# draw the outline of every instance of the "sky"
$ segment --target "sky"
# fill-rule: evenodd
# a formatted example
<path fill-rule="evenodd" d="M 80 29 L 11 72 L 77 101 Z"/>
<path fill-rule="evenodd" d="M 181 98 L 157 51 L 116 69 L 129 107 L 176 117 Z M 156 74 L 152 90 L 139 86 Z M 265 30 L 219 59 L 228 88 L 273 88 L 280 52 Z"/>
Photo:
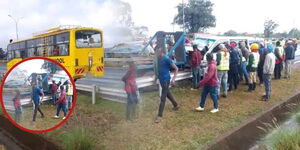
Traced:
<path fill-rule="evenodd" d="M 113 0 L 0 0 L 0 47 L 6 48 L 9 39 L 16 39 L 16 35 L 15 22 L 8 16 L 9 14 L 18 20 L 19 31 L 19 39 L 23 39 L 32 36 L 32 33 L 40 31 L 60 25 L 80 25 L 104 29 L 104 40 L 108 41 L 117 38 L 117 33 L 111 34 L 113 30 L 109 30 L 114 25 L 115 15 L 119 13 L 115 8 Z M 291 28 L 300 26 L 300 22 L 297 11 L 300 4 L 299 0 L 238 0 L 210 0 L 215 4 L 213 13 L 216 17 L 216 27 L 208 30 L 207 32 L 214 33 L 223 33 L 231 29 L 240 32 L 245 32 L 252 33 L 263 32 L 263 24 L 266 19 L 271 19 L 279 24 L 277 31 L 289 31 Z M 132 19 L 136 25 L 143 25 L 149 27 L 149 34 L 153 34 L 157 31 L 167 31 L 180 30 L 179 26 L 172 26 L 171 24 L 177 11 L 176 6 L 182 2 L 182 0 L 122 0 L 131 4 L 132 10 Z M 186 3 L 188 0 L 184 0 Z"/>

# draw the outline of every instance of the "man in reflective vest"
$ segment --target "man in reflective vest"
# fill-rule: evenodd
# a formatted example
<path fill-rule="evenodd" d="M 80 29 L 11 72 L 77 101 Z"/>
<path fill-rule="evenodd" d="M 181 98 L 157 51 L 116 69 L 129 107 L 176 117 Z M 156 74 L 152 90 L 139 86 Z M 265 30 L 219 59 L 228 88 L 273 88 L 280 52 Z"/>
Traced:
<path fill-rule="evenodd" d="M 284 55 L 285 57 L 284 52 L 284 48 L 282 46 L 280 41 L 277 41 L 276 44 L 275 53 L 274 51 L 276 58 L 275 62 L 275 66 L 274 75 L 275 79 L 280 79 L 281 77 L 281 72 L 283 68 L 283 65 Z"/>
<path fill-rule="evenodd" d="M 222 83 L 224 91 L 223 95 L 222 95 L 225 99 L 227 96 L 227 85 L 228 77 L 229 63 L 230 55 L 227 49 L 224 44 L 220 44 L 219 47 L 220 50 L 219 51 L 217 54 L 217 64 L 218 80 L 218 84 L 217 93 L 219 97 L 220 95 L 221 83 Z"/>
<path fill-rule="evenodd" d="M 259 47 L 258 44 L 254 43 L 251 46 L 251 52 L 249 56 L 247 68 L 247 70 L 249 74 L 249 83 L 248 87 L 249 85 L 248 91 L 251 92 L 255 90 L 256 86 L 256 77 L 257 73 L 256 73 L 258 65 L 259 60 L 259 56 L 260 56 L 258 52 Z"/>
<path fill-rule="evenodd" d="M 72 83 L 68 82 L 67 81 L 67 85 L 66 89 L 67 93 L 66 92 L 67 98 L 67 107 L 66 108 L 70 110 L 72 107 L 73 93 L 73 88 Z"/>

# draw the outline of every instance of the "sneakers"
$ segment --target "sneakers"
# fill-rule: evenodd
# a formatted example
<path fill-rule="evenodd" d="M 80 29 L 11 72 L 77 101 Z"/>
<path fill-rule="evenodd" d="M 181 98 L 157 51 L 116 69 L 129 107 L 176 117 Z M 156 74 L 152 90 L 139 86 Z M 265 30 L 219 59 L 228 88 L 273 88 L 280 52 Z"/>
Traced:
<path fill-rule="evenodd" d="M 58 119 L 60 117 L 56 115 L 56 116 L 53 117 L 56 119 Z"/>
<path fill-rule="evenodd" d="M 223 98 L 227 98 L 227 95 L 225 94 L 222 95 Z"/>
<path fill-rule="evenodd" d="M 158 116 L 155 121 L 155 123 L 160 123 L 162 121 L 162 117 L 160 117 Z"/>
<path fill-rule="evenodd" d="M 195 109 L 198 111 L 205 111 L 203 110 L 205 109 L 200 106 Z"/>
<path fill-rule="evenodd" d="M 180 107 L 179 106 L 178 104 L 177 106 L 172 108 L 173 111 L 178 111 Z"/>
<path fill-rule="evenodd" d="M 65 117 L 61 118 L 64 120 L 67 118 Z"/>
<path fill-rule="evenodd" d="M 214 109 L 210 111 L 211 113 L 215 113 L 219 111 L 219 109 Z"/>

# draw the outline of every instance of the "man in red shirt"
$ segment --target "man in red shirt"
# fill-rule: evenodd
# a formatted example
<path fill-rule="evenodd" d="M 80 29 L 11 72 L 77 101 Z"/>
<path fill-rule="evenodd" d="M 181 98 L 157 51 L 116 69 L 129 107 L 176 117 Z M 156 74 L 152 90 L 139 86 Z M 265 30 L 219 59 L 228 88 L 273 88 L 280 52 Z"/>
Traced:
<path fill-rule="evenodd" d="M 127 94 L 127 98 L 126 115 L 126 120 L 132 120 L 135 114 L 136 105 L 138 102 L 137 90 L 136 79 L 136 67 L 132 59 L 128 62 L 129 66 L 128 69 L 126 73 L 122 78 L 122 80 L 125 84 L 124 88 Z"/>
<path fill-rule="evenodd" d="M 200 66 L 202 58 L 202 56 L 199 50 L 198 49 L 197 45 L 193 45 L 193 49 L 194 51 L 192 52 L 191 59 L 192 74 L 193 76 L 193 85 L 191 89 L 193 90 L 197 88 L 197 85 L 200 80 L 200 70 L 201 70 Z"/>
<path fill-rule="evenodd" d="M 52 81 L 51 90 L 52 100 L 52 104 L 55 105 L 56 103 L 57 95 L 57 91 L 58 87 L 55 82 L 54 80 Z"/>
<path fill-rule="evenodd" d="M 57 112 L 55 116 L 53 117 L 57 119 L 59 118 L 59 114 L 62 109 L 64 113 L 63 121 L 65 119 L 67 114 L 66 105 L 66 93 L 64 89 L 64 88 L 63 84 L 61 87 L 60 85 L 60 95 L 56 103 L 57 104 L 58 104 L 57 108 Z"/>
<path fill-rule="evenodd" d="M 206 56 L 208 63 L 208 68 L 207 72 L 204 76 L 203 80 L 200 81 L 198 85 L 199 86 L 204 86 L 202 90 L 200 106 L 195 109 L 198 111 L 204 111 L 204 108 L 206 100 L 206 96 L 207 96 L 209 92 L 210 94 L 214 104 L 214 108 L 211 112 L 211 113 L 215 113 L 219 111 L 218 106 L 218 98 L 217 94 L 218 80 L 216 66 L 216 61 L 213 60 L 213 57 L 211 53 L 208 53 Z"/>

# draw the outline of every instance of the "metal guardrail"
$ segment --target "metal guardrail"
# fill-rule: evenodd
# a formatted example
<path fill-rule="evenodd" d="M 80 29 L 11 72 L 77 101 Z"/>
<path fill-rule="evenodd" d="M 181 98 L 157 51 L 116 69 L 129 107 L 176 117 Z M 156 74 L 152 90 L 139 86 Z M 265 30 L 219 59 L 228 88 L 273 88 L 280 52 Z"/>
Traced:
<path fill-rule="evenodd" d="M 106 87 L 97 85 L 92 85 L 82 84 L 76 83 L 76 88 L 78 91 L 82 91 L 91 92 L 93 97 L 93 105 L 95 102 L 95 97 L 96 93 L 99 93 L 100 97 L 101 97 L 105 99 L 114 101 L 122 103 L 126 103 L 127 95 L 123 88 L 122 84 L 119 85 L 121 86 L 113 87 Z M 152 86 L 157 85 L 157 83 L 154 83 L 154 77 L 147 76 L 145 77 L 137 78 L 137 85 L 139 89 Z M 192 76 L 191 72 L 180 72 L 177 74 L 176 81 L 184 80 L 192 77 Z M 121 81 L 116 81 L 116 79 L 107 79 L 106 82 L 109 82 L 113 84 L 117 82 L 123 82 Z M 171 76 L 173 77 L 173 73 Z M 95 80 L 97 79 L 92 79 Z"/>
<path fill-rule="evenodd" d="M 29 98 L 25 98 L 27 99 L 22 99 L 21 101 L 21 105 L 24 106 L 28 106 L 33 104 L 31 99 Z M 5 103 L 5 109 L 8 111 L 14 111 L 15 109 L 11 100 L 11 104 L 7 104 L 6 100 L 4 103 Z M 49 96 L 44 96 L 43 101 L 42 99 L 42 103 L 46 101 L 51 100 L 51 97 Z"/>
<path fill-rule="evenodd" d="M 91 85 L 76 84 L 76 89 L 82 91 L 91 92 L 92 94 L 92 104 L 95 104 L 96 100 L 95 102 L 96 98 L 96 86 L 95 85 L 89 86 Z"/>

